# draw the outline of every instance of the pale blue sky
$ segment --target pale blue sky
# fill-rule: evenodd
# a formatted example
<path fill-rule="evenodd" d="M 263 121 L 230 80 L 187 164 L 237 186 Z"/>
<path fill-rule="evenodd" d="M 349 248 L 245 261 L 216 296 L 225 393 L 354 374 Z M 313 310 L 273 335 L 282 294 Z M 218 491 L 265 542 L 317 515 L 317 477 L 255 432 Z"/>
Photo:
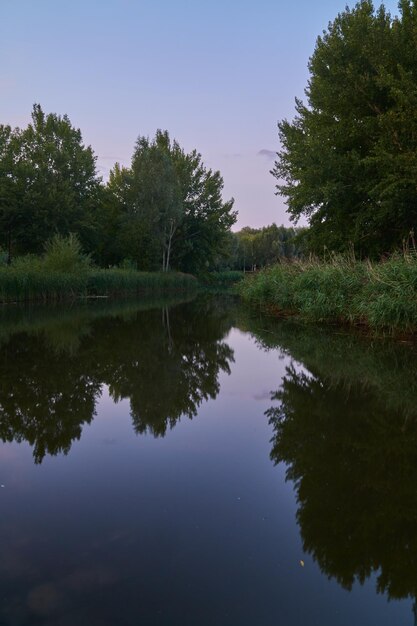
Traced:
<path fill-rule="evenodd" d="M 307 63 L 317 36 L 346 4 L 345 0 L 327 0 L 288 2 L 281 0 L 55 0 L 0 0 L 0 123 L 23 126 L 29 121 L 32 104 L 39 101 L 45 110 L 68 115 L 74 125 L 81 128 L 85 142 L 93 146 L 101 173 L 105 177 L 116 160 L 128 165 L 137 134 L 152 136 L 157 128 L 167 129 L 187 150 L 198 148 L 206 165 L 221 171 L 225 181 L 225 197 L 234 196 L 239 214 L 238 228 L 247 225 L 258 227 L 273 222 L 289 224 L 283 200 L 274 195 L 274 178 L 268 173 L 273 161 L 258 153 L 262 150 L 276 151 L 278 147 L 276 124 L 279 119 L 292 116 L 295 95 L 302 96 L 307 79 Z M 384 4 L 394 13 L 397 3 L 391 0 Z"/>

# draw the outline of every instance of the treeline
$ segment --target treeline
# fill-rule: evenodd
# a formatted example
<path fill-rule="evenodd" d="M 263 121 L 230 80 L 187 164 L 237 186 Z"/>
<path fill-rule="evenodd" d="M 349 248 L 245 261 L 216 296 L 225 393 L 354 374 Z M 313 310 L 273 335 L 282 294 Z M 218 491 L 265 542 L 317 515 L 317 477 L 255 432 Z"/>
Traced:
<path fill-rule="evenodd" d="M 122 167 L 117 163 L 111 171 L 108 183 L 104 184 L 97 172 L 95 156 L 91 148 L 83 145 L 81 131 L 74 128 L 66 115 L 45 114 L 40 105 L 34 105 L 31 122 L 24 130 L 0 124 L 0 259 L 9 264 L 18 256 L 30 254 L 40 255 L 44 252 L 46 243 L 56 235 L 64 236 L 75 235 L 83 250 L 100 267 L 121 266 L 147 271 L 175 269 L 196 274 L 203 269 L 210 269 L 223 253 L 229 241 L 230 230 L 236 219 L 232 199 L 225 202 L 222 197 L 223 180 L 219 172 L 207 168 L 196 150 L 187 153 L 177 142 L 171 140 L 167 131 L 157 131 L 153 139 L 140 136 L 135 145 L 130 167 Z"/>
<path fill-rule="evenodd" d="M 260 268 L 279 262 L 284 259 L 288 260 L 302 257 L 304 245 L 302 239 L 305 229 L 301 228 L 278 226 L 274 224 L 259 229 L 244 227 L 239 231 L 230 233 L 228 237 L 228 245 L 225 253 L 218 261 L 216 269 L 225 270 L 254 271 Z"/>

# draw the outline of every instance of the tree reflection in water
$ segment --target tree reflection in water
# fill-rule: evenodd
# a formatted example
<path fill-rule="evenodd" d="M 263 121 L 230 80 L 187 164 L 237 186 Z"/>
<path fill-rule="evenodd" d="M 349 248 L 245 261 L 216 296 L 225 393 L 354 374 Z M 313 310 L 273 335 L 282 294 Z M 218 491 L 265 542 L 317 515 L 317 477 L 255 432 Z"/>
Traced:
<path fill-rule="evenodd" d="M 234 351 L 222 340 L 230 327 L 227 315 L 222 307 L 201 298 L 198 303 L 185 306 L 137 311 L 131 303 L 107 318 L 105 308 L 101 315 L 90 315 L 87 308 L 80 315 L 52 316 L 45 325 L 40 324 L 2 338 L 0 357 L 0 436 L 3 441 L 27 441 L 32 446 L 35 462 L 40 463 L 46 454 L 68 453 L 74 440 L 80 438 L 83 425 L 91 422 L 103 383 L 108 386 L 113 400 L 129 399 L 134 429 L 139 433 L 148 431 L 157 436 L 164 436 L 168 427 L 173 427 L 183 414 L 192 418 L 203 400 L 216 397 L 219 390 L 219 371 L 229 372 Z"/>
<path fill-rule="evenodd" d="M 393 344 L 374 343 L 350 336 L 332 336 L 283 326 L 274 339 L 287 354 L 295 357 L 287 368 L 280 389 L 271 395 L 274 405 L 266 412 L 274 431 L 271 456 L 274 463 L 284 462 L 287 466 L 287 479 L 294 481 L 298 505 L 297 518 L 305 551 L 311 554 L 326 575 L 337 580 L 344 588 L 350 589 L 356 580 L 362 583 L 372 574 L 376 574 L 378 591 L 392 599 L 417 598 L 417 409 L 415 402 L 417 384 L 415 350 Z M 266 347 L 272 347 L 274 340 L 258 331 L 257 338 Z"/>

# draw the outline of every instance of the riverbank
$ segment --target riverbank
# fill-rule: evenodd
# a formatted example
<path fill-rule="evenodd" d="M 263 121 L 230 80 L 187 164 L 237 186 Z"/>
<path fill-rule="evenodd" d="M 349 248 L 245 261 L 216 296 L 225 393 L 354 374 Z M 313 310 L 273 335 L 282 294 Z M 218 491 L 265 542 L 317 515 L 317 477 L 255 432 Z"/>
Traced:
<path fill-rule="evenodd" d="M 56 271 L 48 270 L 38 264 L 24 264 L 0 267 L 0 303 L 39 301 L 40 302 L 55 302 L 90 297 L 112 297 L 143 293 L 170 293 L 195 290 L 198 284 L 196 278 L 192 275 L 176 272 L 141 272 L 131 269 L 100 269 L 92 267 L 82 271 Z"/>
<path fill-rule="evenodd" d="M 414 253 L 403 256 L 394 256 L 380 263 L 362 262 L 341 258 L 334 258 L 329 262 L 322 262 L 315 260 L 279 264 L 263 270 L 252 276 L 248 277 L 238 285 L 238 291 L 244 300 L 271 310 L 275 314 L 283 316 L 295 315 L 306 321 L 357 325 L 361 325 L 370 329 L 396 332 L 417 333 L 417 257 Z"/>
<path fill-rule="evenodd" d="M 245 273 L 242 271 L 237 271 L 231 270 L 229 271 L 218 271 L 208 272 L 204 274 L 200 274 L 198 277 L 199 284 L 203 289 L 216 292 L 219 291 L 227 291 L 234 290 L 238 283 L 244 279 Z"/>

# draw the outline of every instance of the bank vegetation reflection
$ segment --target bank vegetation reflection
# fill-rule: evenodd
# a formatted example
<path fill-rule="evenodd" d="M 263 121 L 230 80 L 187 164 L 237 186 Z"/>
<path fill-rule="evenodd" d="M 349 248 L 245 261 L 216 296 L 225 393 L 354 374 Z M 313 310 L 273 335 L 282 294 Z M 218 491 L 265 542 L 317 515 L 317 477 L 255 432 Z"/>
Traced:
<path fill-rule="evenodd" d="M 263 346 L 269 348 L 276 344 L 291 357 L 285 375 L 276 392 L 272 394 L 273 405 L 267 412 L 273 431 L 271 458 L 275 463 L 284 462 L 287 466 L 287 479 L 294 482 L 298 503 L 297 518 L 305 551 L 313 556 L 323 572 L 349 590 L 356 581 L 362 583 L 374 573 L 378 591 L 393 599 L 414 599 L 414 616 L 416 621 L 417 573 L 417 408 L 415 401 L 417 390 L 416 349 L 390 341 L 371 340 L 349 335 L 328 334 L 284 325 L 273 333 L 257 332 L 257 338 Z"/>
<path fill-rule="evenodd" d="M 233 360 L 233 351 L 223 339 L 230 326 L 223 308 L 205 298 L 196 303 L 139 311 L 130 303 L 110 317 L 83 309 L 70 315 L 51 315 L 50 323 L 33 324 L 9 335 L 3 333 L 0 357 L 0 436 L 3 441 L 27 441 L 32 446 L 35 462 L 40 463 L 46 454 L 68 453 L 74 440 L 80 438 L 83 426 L 91 422 L 95 415 L 95 409 L 103 385 L 107 385 L 113 401 L 129 400 L 133 427 L 137 433 L 149 432 L 155 436 L 163 436 L 182 416 L 193 417 L 202 401 L 216 397 L 219 391 L 219 371 L 230 372 L 230 364 Z"/>

